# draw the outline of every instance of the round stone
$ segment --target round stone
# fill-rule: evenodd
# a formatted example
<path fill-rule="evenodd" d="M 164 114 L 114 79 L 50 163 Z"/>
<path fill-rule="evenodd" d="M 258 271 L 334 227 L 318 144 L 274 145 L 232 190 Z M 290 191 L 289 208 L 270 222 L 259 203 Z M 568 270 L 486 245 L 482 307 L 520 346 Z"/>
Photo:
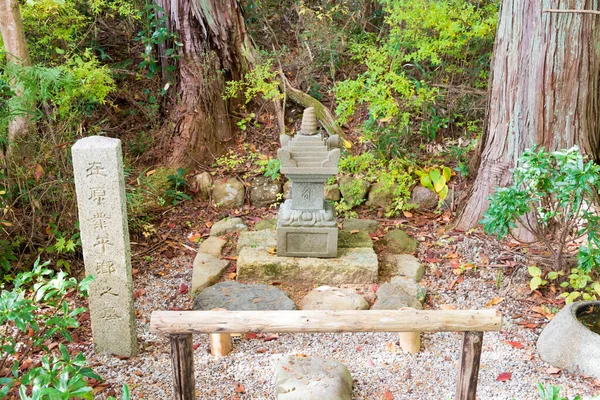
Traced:
<path fill-rule="evenodd" d="M 228 281 L 219 283 L 204 290 L 194 299 L 194 310 L 211 310 L 217 308 L 221 308 L 229 310 L 293 310 L 297 309 L 293 301 L 288 297 L 286 293 L 276 287 L 263 284 L 244 284 L 234 281 Z"/>

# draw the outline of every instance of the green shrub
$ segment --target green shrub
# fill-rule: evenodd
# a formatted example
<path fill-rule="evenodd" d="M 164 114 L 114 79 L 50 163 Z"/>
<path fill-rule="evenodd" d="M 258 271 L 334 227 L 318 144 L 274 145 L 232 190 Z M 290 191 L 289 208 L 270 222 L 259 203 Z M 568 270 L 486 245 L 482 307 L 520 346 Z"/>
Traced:
<path fill-rule="evenodd" d="M 551 386 L 546 389 L 541 383 L 537 383 L 536 387 L 537 387 L 540 396 L 542 400 L 570 400 L 566 397 L 560 396 L 561 387 L 555 386 Z M 600 400 L 600 396 L 595 396 L 593 397 L 586 400 Z M 577 395 L 571 400 L 582 400 L 581 396 Z"/>
<path fill-rule="evenodd" d="M 499 189 L 489 198 L 490 203 L 482 221 L 486 233 L 497 235 L 501 238 L 511 234 L 511 230 L 517 228 L 518 223 L 522 229 L 527 230 L 553 254 L 557 269 L 566 271 L 564 259 L 568 244 L 585 237 L 588 245 L 579 247 L 578 264 L 581 270 L 587 272 L 600 265 L 599 239 L 598 235 L 599 231 L 600 218 L 591 205 L 596 202 L 600 187 L 600 166 L 586 160 L 576 147 L 566 150 L 550 152 L 534 148 L 523 153 L 513 173 L 513 186 Z"/>

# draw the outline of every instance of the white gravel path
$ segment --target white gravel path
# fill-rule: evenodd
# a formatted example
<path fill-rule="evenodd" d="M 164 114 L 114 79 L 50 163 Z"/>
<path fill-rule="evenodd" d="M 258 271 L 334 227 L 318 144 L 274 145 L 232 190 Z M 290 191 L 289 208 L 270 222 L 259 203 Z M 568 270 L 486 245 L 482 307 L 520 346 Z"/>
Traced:
<path fill-rule="evenodd" d="M 265 341 L 263 335 L 250 339 L 243 337 L 235 340 L 233 353 L 223 358 L 213 358 L 208 351 L 208 336 L 194 335 L 195 351 L 196 392 L 199 399 L 275 399 L 273 367 L 277 361 L 288 354 L 316 355 L 339 360 L 348 367 L 354 379 L 354 399 L 382 399 L 387 390 L 397 399 L 453 399 L 461 336 L 457 333 L 422 333 L 422 351 L 416 355 L 405 354 L 400 350 L 397 334 L 375 333 L 355 334 L 281 334 L 277 340 Z M 511 316 L 519 314 L 522 303 L 508 295 L 516 290 L 517 283 L 513 281 L 510 292 L 505 293 L 497 289 L 495 283 L 497 270 L 481 268 L 477 271 L 469 271 L 463 282 L 448 290 L 454 275 L 446 273 L 440 280 L 431 276 L 431 268 L 427 271 L 425 280 L 429 282 L 430 294 L 435 309 L 442 304 L 451 304 L 460 309 L 484 308 L 493 297 L 504 297 L 498 307 L 505 317 L 503 331 L 484 334 L 484 338 L 478 389 L 478 399 L 539 399 L 534 384 L 559 385 L 563 388 L 562 396 L 579 394 L 590 396 L 600 393 L 600 385 L 590 379 L 563 372 L 553 376 L 546 372 L 549 367 L 535 355 L 535 342 L 541 329 L 528 329 L 514 323 Z M 192 301 L 189 295 L 179 293 L 181 284 L 190 285 L 193 257 L 191 253 L 173 260 L 156 260 L 154 268 L 140 271 L 134 278 L 135 290 L 145 290 L 136 300 L 138 338 L 141 350 L 139 357 L 128 359 L 94 355 L 88 345 L 87 355 L 96 372 L 103 376 L 117 393 L 124 382 L 131 388 L 132 399 L 172 399 L 172 380 L 168 340 L 149 334 L 149 318 L 152 310 L 191 309 Z M 462 242 L 456 247 L 465 253 L 478 254 L 478 240 L 474 238 Z M 503 372 L 512 372 L 512 378 L 504 383 L 495 379 Z M 512 348 L 506 341 L 518 342 L 524 345 L 523 349 Z M 105 390 L 100 399 L 112 390 Z"/>

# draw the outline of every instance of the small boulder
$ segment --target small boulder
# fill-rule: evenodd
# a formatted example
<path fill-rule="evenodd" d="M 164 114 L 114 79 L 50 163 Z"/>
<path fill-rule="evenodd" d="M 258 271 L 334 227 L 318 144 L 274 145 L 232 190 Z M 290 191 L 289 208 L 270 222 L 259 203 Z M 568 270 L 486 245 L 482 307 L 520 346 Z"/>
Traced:
<path fill-rule="evenodd" d="M 252 179 L 250 187 L 250 196 L 251 204 L 257 207 L 266 207 L 277 202 L 278 200 L 278 196 L 282 190 L 282 184 L 278 181 L 274 181 L 270 178 L 263 176 L 258 176 Z"/>
<path fill-rule="evenodd" d="M 439 196 L 434 192 L 429 189 L 422 186 L 416 186 L 412 192 L 411 197 L 409 202 L 412 204 L 416 204 L 419 208 L 428 209 L 433 209 L 438 206 Z"/>
<path fill-rule="evenodd" d="M 349 219 L 343 222 L 343 229 L 347 231 L 352 231 L 356 230 L 363 231 L 369 233 L 375 233 L 381 227 L 380 223 L 374 220 L 366 219 Z"/>
<path fill-rule="evenodd" d="M 338 248 L 359 248 L 363 247 L 368 248 L 373 248 L 373 241 L 368 233 L 359 231 L 360 232 L 353 231 L 354 233 L 350 231 L 346 230 L 339 230 L 338 233 Z"/>
<path fill-rule="evenodd" d="M 228 266 L 229 262 L 225 260 L 221 260 L 209 254 L 199 252 L 196 256 L 193 264 L 192 285 L 191 292 L 196 293 L 217 282 L 221 274 Z"/>
<path fill-rule="evenodd" d="M 411 255 L 407 254 L 389 254 L 385 256 L 385 261 L 389 264 L 393 266 L 397 269 L 398 275 L 407 277 L 417 282 L 421 280 L 424 274 L 424 267 L 419 260 L 415 257 Z"/>
<path fill-rule="evenodd" d="M 383 283 L 378 289 L 376 293 L 376 300 L 372 308 L 374 310 L 395 310 L 408 307 L 418 309 L 422 309 L 422 305 L 415 297 L 410 295 L 399 288 L 389 283 Z"/>
<path fill-rule="evenodd" d="M 211 228 L 210 236 L 219 236 L 223 235 L 227 233 L 234 232 L 244 231 L 248 229 L 242 219 L 238 217 L 233 218 L 226 218 L 214 224 Z"/>
<path fill-rule="evenodd" d="M 157 167 L 152 174 L 148 176 L 146 180 L 148 185 L 152 188 L 154 192 L 160 195 L 166 191 L 174 187 L 173 182 L 168 176 L 177 175 L 177 168 L 163 167 Z"/>
<path fill-rule="evenodd" d="M 365 310 L 369 308 L 369 305 L 366 300 L 352 289 L 338 288 L 327 286 L 321 286 L 308 293 L 301 302 L 301 309 L 306 310 Z"/>
<path fill-rule="evenodd" d="M 209 199 L 212 191 L 213 185 L 211 174 L 207 172 L 203 172 L 194 177 L 195 186 L 197 190 L 197 195 L 199 199 L 205 201 Z"/>
<path fill-rule="evenodd" d="M 275 368 L 276 378 L 276 391 L 278 400 L 305 400 L 309 399 L 332 400 L 352 400 L 352 377 L 347 367 L 336 361 L 315 357 L 289 356 L 276 364 Z"/>
<path fill-rule="evenodd" d="M 416 251 L 418 245 L 417 241 L 401 230 L 392 230 L 385 234 L 384 238 L 384 242 L 389 251 L 393 253 L 412 253 Z"/>
<path fill-rule="evenodd" d="M 257 231 L 264 230 L 276 230 L 277 226 L 277 219 L 268 219 L 266 220 L 261 220 L 255 223 L 254 229 Z"/>
<path fill-rule="evenodd" d="M 243 183 L 234 178 L 229 178 L 225 180 L 219 180 L 214 183 L 212 192 L 213 200 L 218 207 L 229 209 L 243 207 L 245 196 L 245 187 Z"/>
<path fill-rule="evenodd" d="M 262 284 L 244 284 L 234 281 L 225 281 L 205 289 L 194 299 L 194 310 L 212 310 L 216 308 L 222 308 L 228 310 L 293 310 L 297 309 L 293 301 L 289 298 L 285 292 L 273 286 Z"/>
<path fill-rule="evenodd" d="M 255 248 L 275 248 L 277 244 L 276 238 L 274 230 L 261 230 L 259 231 L 249 231 L 241 232 L 238 239 L 237 246 L 237 250 L 238 254 L 244 247 Z"/>
<path fill-rule="evenodd" d="M 399 288 L 405 292 L 409 295 L 415 297 L 423 304 L 426 298 L 427 290 L 426 288 L 422 286 L 413 279 L 409 277 L 405 276 L 394 276 L 390 281 L 391 284 Z"/>
<path fill-rule="evenodd" d="M 368 194 L 368 199 L 366 205 L 372 207 L 379 207 L 386 208 L 392 204 L 392 200 L 394 196 L 394 188 L 392 185 L 381 182 L 375 182 L 371 187 Z"/>
<path fill-rule="evenodd" d="M 346 203 L 352 206 L 357 206 L 364 202 L 365 199 L 370 186 L 369 182 L 362 179 L 357 179 L 353 177 L 349 176 L 344 176 L 339 179 L 339 188 L 342 195 Z"/>
<path fill-rule="evenodd" d="M 220 258 L 222 250 L 226 243 L 226 240 L 216 236 L 211 236 L 207 238 L 200 244 L 198 252 L 212 255 L 213 257 Z"/>
<path fill-rule="evenodd" d="M 292 181 L 288 180 L 283 186 L 284 200 L 288 200 L 292 198 L 292 194 L 291 190 L 292 186 Z"/>
<path fill-rule="evenodd" d="M 341 195 L 338 184 L 334 184 L 330 185 L 325 185 L 324 192 L 324 196 L 325 200 L 334 201 L 338 201 L 341 199 Z"/>

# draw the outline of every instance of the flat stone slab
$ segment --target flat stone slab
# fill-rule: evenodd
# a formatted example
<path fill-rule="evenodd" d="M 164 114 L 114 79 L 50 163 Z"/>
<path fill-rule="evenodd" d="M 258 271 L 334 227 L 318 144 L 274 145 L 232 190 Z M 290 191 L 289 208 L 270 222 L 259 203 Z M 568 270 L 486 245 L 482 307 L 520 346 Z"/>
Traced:
<path fill-rule="evenodd" d="M 211 236 L 207 238 L 200 244 L 198 252 L 212 255 L 214 257 L 218 258 L 221 256 L 222 250 L 225 245 L 227 241 L 226 240 L 216 236 Z"/>
<path fill-rule="evenodd" d="M 336 285 L 345 284 L 364 284 L 377 282 L 378 274 L 378 262 L 376 253 L 370 248 L 360 248 L 338 249 L 338 257 L 326 259 L 316 258 L 304 258 L 282 257 L 271 254 L 266 249 L 245 247 L 240 251 L 237 261 L 237 279 L 244 281 L 269 282 L 274 281 L 283 281 L 299 283 Z"/>
<path fill-rule="evenodd" d="M 376 293 L 376 301 L 372 308 L 374 310 L 397 310 L 403 308 L 409 307 L 417 309 L 422 309 L 421 303 L 413 296 L 411 296 L 399 288 L 389 283 L 383 283 L 378 289 Z"/>
<path fill-rule="evenodd" d="M 277 219 L 268 219 L 264 220 L 257 221 L 253 228 L 257 231 L 264 230 L 275 230 L 277 227 Z"/>
<path fill-rule="evenodd" d="M 203 290 L 194 300 L 194 310 L 211 310 L 217 308 L 242 311 L 247 310 L 296 310 L 297 308 L 294 302 L 288 297 L 286 293 L 276 287 L 263 284 L 244 284 L 234 281 L 228 281 L 219 283 Z"/>
<path fill-rule="evenodd" d="M 314 357 L 289 356 L 277 364 L 275 368 L 276 378 L 276 391 L 278 400 L 306 400 L 310 399 L 327 400 L 352 400 L 352 377 L 347 367 L 337 361 Z"/>
<path fill-rule="evenodd" d="M 390 252 L 395 253 L 414 253 L 417 249 L 418 243 L 415 239 L 411 237 L 405 232 L 401 230 L 393 230 L 384 235 L 383 239 L 386 246 Z"/>
<path fill-rule="evenodd" d="M 198 252 L 194 260 L 193 268 L 191 292 L 194 293 L 202 290 L 218 281 L 219 278 L 229 264 L 230 261 L 222 260 L 209 254 Z"/>
<path fill-rule="evenodd" d="M 407 254 L 388 254 L 385 258 L 385 262 L 393 266 L 397 269 L 398 275 L 405 276 L 417 282 L 421 280 L 424 274 L 424 267 L 419 260 L 415 257 L 411 255 Z"/>
<path fill-rule="evenodd" d="M 301 301 L 301 309 L 306 310 L 365 310 L 369 308 L 369 303 L 361 296 L 351 289 L 326 286 L 321 286 L 308 293 Z"/>
<path fill-rule="evenodd" d="M 345 230 L 340 230 L 338 233 L 338 248 L 358 248 L 362 247 L 367 248 L 373 248 L 373 242 L 371 238 L 367 232 L 360 232 Z"/>
<path fill-rule="evenodd" d="M 261 248 L 268 249 L 275 248 L 277 244 L 275 232 L 274 230 L 262 230 L 258 231 L 249 231 L 241 232 L 238 239 L 237 245 L 237 249 L 238 253 L 242 249 L 246 247 L 253 248 Z"/>
<path fill-rule="evenodd" d="M 236 217 L 234 218 L 226 218 L 214 224 L 211 228 L 210 236 L 219 236 L 223 235 L 227 233 L 234 232 L 244 231 L 248 229 L 244 221 L 240 218 Z"/>
<path fill-rule="evenodd" d="M 381 226 L 381 224 L 375 220 L 365 219 L 349 219 L 343 222 L 343 229 L 348 231 L 357 230 L 362 231 L 360 232 L 375 233 Z"/>

